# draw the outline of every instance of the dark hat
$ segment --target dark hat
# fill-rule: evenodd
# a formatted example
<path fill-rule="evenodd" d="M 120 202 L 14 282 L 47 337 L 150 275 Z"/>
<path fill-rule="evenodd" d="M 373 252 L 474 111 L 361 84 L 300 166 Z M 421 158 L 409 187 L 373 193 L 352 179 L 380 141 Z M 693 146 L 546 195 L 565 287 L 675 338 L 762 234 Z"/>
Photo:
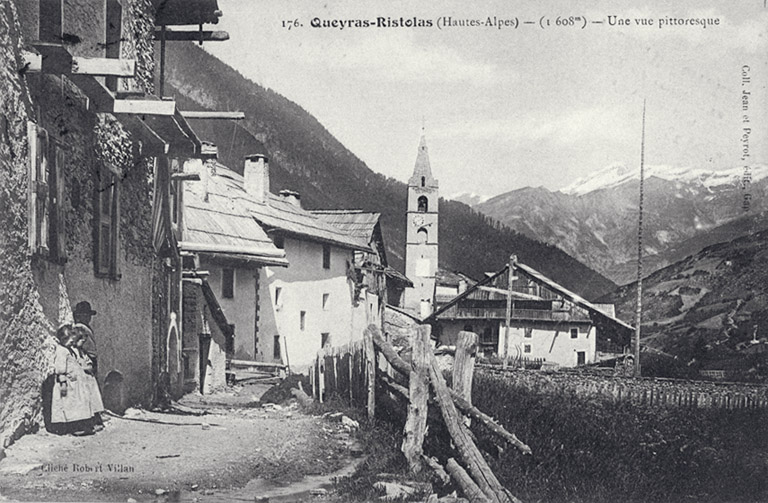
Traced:
<path fill-rule="evenodd" d="M 75 307 L 73 314 L 87 314 L 92 316 L 97 314 L 95 310 L 93 310 L 89 302 L 85 301 L 80 301 Z"/>

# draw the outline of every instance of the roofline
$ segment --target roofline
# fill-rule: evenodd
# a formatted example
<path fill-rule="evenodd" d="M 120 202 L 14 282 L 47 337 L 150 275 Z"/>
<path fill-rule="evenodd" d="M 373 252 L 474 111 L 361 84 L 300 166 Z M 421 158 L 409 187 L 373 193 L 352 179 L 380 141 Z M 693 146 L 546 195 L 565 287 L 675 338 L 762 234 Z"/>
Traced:
<path fill-rule="evenodd" d="M 299 237 L 307 240 L 324 244 L 328 244 L 347 249 L 363 251 L 372 253 L 373 249 L 367 246 L 352 244 L 324 238 L 304 233 L 297 232 L 293 230 L 289 230 L 278 227 L 272 227 L 266 231 L 269 234 L 278 231 L 288 236 Z M 255 216 L 251 215 L 263 226 L 266 225 Z"/>
<path fill-rule="evenodd" d="M 561 295 L 570 301 L 591 312 L 604 317 L 630 330 L 634 330 L 634 327 L 615 317 L 609 315 L 601 311 L 593 304 L 574 293 L 568 290 L 538 271 L 529 266 L 518 262 L 516 265 L 516 269 L 535 281 L 541 281 L 532 273 L 535 273 L 547 280 L 546 286 L 554 289 Z M 467 288 L 465 292 L 457 296 L 451 301 L 434 312 L 423 321 L 433 321 L 437 319 L 437 316 L 465 298 L 471 293 L 508 271 L 509 265 L 505 265 L 501 270 L 494 274 L 487 277 L 480 282 Z"/>
<path fill-rule="evenodd" d="M 229 255 L 247 257 L 267 263 L 268 261 L 272 265 L 288 265 L 288 261 L 285 257 L 285 252 L 279 249 L 271 250 L 264 250 L 254 247 L 237 246 L 218 244 L 197 243 L 186 241 L 179 241 L 178 245 L 181 250 L 193 252 Z"/>

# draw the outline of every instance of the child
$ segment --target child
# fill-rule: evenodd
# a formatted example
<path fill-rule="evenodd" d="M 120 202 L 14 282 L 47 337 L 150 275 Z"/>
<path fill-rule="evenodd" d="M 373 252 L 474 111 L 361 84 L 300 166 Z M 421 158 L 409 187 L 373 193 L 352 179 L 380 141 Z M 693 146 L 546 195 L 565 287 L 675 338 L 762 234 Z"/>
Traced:
<path fill-rule="evenodd" d="M 52 429 L 58 433 L 93 434 L 92 415 L 90 404 L 84 387 L 82 378 L 85 374 L 78 360 L 73 346 L 79 335 L 74 333 L 72 325 L 66 324 L 58 329 L 56 335 L 58 342 L 54 357 L 54 366 L 55 378 L 51 401 L 51 417 Z"/>

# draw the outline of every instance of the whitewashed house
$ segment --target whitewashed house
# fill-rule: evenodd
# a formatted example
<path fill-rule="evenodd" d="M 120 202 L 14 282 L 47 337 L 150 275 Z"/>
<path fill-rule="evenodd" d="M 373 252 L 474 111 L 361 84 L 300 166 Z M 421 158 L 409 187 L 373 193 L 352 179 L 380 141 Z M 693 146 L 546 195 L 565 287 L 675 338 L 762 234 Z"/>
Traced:
<path fill-rule="evenodd" d="M 233 355 L 234 359 L 288 364 L 294 371 L 308 365 L 321 346 L 339 345 L 362 337 L 362 328 L 369 323 L 378 321 L 379 298 L 372 299 L 360 281 L 355 266 L 355 252 L 375 253 L 367 239 L 328 223 L 323 217 L 302 208 L 298 192 L 283 191 L 278 195 L 270 193 L 268 160 L 263 154 L 246 157 L 243 176 L 212 159 L 185 164 L 185 172 L 200 175 L 200 181 L 185 183 L 180 199 L 182 227 L 181 250 L 190 257 L 188 264 L 199 274 L 203 272 L 234 332 Z M 360 302 L 361 289 L 368 302 Z"/>

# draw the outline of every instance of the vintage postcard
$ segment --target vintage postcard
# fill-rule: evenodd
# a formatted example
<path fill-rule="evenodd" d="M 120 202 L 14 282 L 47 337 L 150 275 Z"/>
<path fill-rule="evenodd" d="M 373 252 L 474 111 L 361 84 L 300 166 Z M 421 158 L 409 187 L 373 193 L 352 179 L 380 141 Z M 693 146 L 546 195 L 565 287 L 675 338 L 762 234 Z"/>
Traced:
<path fill-rule="evenodd" d="M 174 0 L 0 0 L 0 440 L 0 501 L 231 501 L 756 502 L 768 500 L 768 9 L 765 0 L 509 2 Z"/>

